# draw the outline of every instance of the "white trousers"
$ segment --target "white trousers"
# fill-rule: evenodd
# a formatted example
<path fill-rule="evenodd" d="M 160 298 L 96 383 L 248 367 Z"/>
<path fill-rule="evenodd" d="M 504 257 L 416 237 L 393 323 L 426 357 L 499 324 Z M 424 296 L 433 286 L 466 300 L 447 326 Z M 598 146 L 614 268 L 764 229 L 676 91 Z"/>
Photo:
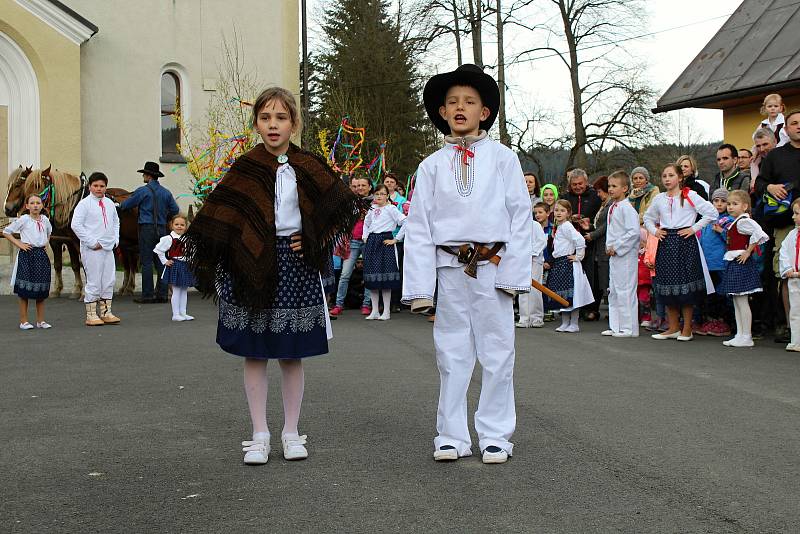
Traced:
<path fill-rule="evenodd" d="M 515 358 L 513 300 L 510 295 L 494 287 L 497 267 L 490 263 L 478 267 L 478 279 L 473 279 L 464 274 L 463 267 L 441 267 L 437 269 L 438 283 L 438 296 L 434 329 L 434 341 L 441 382 L 437 415 L 437 436 L 434 441 L 435 448 L 450 444 L 457 449 L 459 456 L 471 455 L 471 441 L 467 420 L 467 392 L 477 357 L 482 367 L 481 389 L 478 408 L 474 415 L 474 421 L 481 451 L 490 446 L 497 446 L 512 454 L 513 444 L 509 441 L 515 429 L 516 421 L 513 382 L 513 371 Z"/>
<path fill-rule="evenodd" d="M 622 256 L 610 256 L 609 261 L 609 326 L 612 331 L 629 334 L 635 336 L 639 335 L 637 287 L 638 281 L 638 257 L 635 251 Z"/>
<path fill-rule="evenodd" d="M 543 324 L 544 311 L 542 295 L 540 291 L 532 288 L 530 293 L 519 295 L 519 323 L 529 326 L 533 324 Z M 532 259 L 532 275 L 534 280 L 541 283 L 543 278 L 543 264 Z"/>
<path fill-rule="evenodd" d="M 84 269 L 86 277 L 86 282 L 84 290 L 85 294 L 84 302 L 89 303 L 97 301 L 101 299 L 112 299 L 115 282 L 115 263 L 113 251 L 105 250 L 94 250 L 84 247 L 80 248 L 81 259 Z"/>
<path fill-rule="evenodd" d="M 789 304 L 790 308 L 789 313 L 789 319 L 791 334 L 790 344 L 800 344 L 800 279 L 791 278 L 786 280 L 788 284 Z"/>

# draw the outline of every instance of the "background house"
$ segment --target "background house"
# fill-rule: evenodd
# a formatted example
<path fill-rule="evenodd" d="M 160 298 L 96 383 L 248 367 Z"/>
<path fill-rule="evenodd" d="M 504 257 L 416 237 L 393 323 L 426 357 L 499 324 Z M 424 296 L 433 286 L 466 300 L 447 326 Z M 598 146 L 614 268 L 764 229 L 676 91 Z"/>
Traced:
<path fill-rule="evenodd" d="M 654 112 L 663 112 L 687 108 L 710 108 L 723 110 L 724 140 L 740 147 L 752 147 L 752 134 L 762 119 L 759 109 L 764 97 L 773 92 L 783 96 L 787 110 L 800 107 L 800 3 L 781 0 L 744 0 L 718 32 L 659 100 Z"/>
<path fill-rule="evenodd" d="M 141 176 L 135 172 L 147 160 L 160 161 L 165 177 L 161 182 L 177 195 L 190 192 L 190 178 L 175 146 L 178 136 L 173 117 L 179 109 L 184 120 L 203 122 L 210 95 L 215 91 L 222 55 L 223 37 L 231 42 L 235 31 L 244 52 L 246 65 L 264 86 L 279 85 L 299 94 L 299 6 L 297 0 L 135 0 L 0 0 L 0 187 L 6 187 L 8 172 L 19 165 L 52 166 L 72 173 L 104 171 L 114 186 L 132 189 L 141 184 Z M 182 197 L 179 201 L 185 209 L 192 199 Z"/>

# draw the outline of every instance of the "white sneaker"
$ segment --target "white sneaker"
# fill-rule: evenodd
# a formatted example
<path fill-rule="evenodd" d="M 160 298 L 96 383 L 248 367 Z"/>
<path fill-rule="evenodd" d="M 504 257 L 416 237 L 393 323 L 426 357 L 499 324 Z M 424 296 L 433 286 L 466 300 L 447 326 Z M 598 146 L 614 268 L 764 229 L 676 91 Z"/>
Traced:
<path fill-rule="evenodd" d="M 244 455 L 244 463 L 248 465 L 262 465 L 267 463 L 270 450 L 270 436 L 267 432 L 266 434 L 255 434 L 253 441 L 243 441 L 242 443 Z"/>
<path fill-rule="evenodd" d="M 569 324 L 564 330 L 564 332 L 571 333 L 578 333 L 580 330 L 579 326 L 574 324 Z"/>
<path fill-rule="evenodd" d="M 530 325 L 528 323 L 518 322 L 514 324 L 516 328 L 528 328 Z"/>
<path fill-rule="evenodd" d="M 751 336 L 743 336 L 739 338 L 735 338 L 730 342 L 728 346 L 733 347 L 753 347 L 754 343 Z"/>
<path fill-rule="evenodd" d="M 482 462 L 485 464 L 496 464 L 505 463 L 508 459 L 508 454 L 506 451 L 495 446 L 489 446 L 483 451 L 482 456 Z"/>
<path fill-rule="evenodd" d="M 189 315 L 185 313 L 183 313 L 182 316 L 185 321 L 189 321 L 194 320 L 194 317 Z"/>
<path fill-rule="evenodd" d="M 433 456 L 435 461 L 454 461 L 459 459 L 458 452 L 456 448 L 452 446 L 444 446 L 434 451 L 434 455 Z"/>
<path fill-rule="evenodd" d="M 20 330 L 29 330 L 34 328 L 34 327 L 31 323 L 26 321 L 26 322 L 20 324 L 19 326 Z"/>
<path fill-rule="evenodd" d="M 41 322 L 37 322 L 36 324 L 36 328 L 43 329 L 49 329 L 53 326 L 48 323 L 43 321 Z"/>
<path fill-rule="evenodd" d="M 738 335 L 728 340 L 722 342 L 723 345 L 726 346 L 732 346 L 732 343 L 737 340 L 739 336 Z"/>
<path fill-rule="evenodd" d="M 785 350 L 788 351 L 800 352 L 800 344 L 796 344 L 790 343 L 786 345 Z"/>
<path fill-rule="evenodd" d="M 378 320 L 385 321 L 391 320 L 390 319 L 390 314 L 383 314 L 378 317 Z"/>
<path fill-rule="evenodd" d="M 613 330 L 609 329 L 601 332 L 601 335 L 604 336 L 612 336 L 616 333 Z"/>
<path fill-rule="evenodd" d="M 300 460 L 308 458 L 308 452 L 304 445 L 307 443 L 307 436 L 305 435 L 300 436 L 297 434 L 286 434 L 282 436 L 283 452 L 284 458 L 287 460 Z"/>
<path fill-rule="evenodd" d="M 622 338 L 628 338 L 633 337 L 632 333 L 628 332 L 615 332 L 611 334 L 613 337 Z"/>
<path fill-rule="evenodd" d="M 181 315 L 173 315 L 172 317 L 172 321 L 177 322 L 181 322 L 187 320 Z"/>
<path fill-rule="evenodd" d="M 538 322 L 534 322 L 530 324 L 530 327 L 535 328 L 541 328 L 544 326 L 544 322 L 542 321 Z"/>
<path fill-rule="evenodd" d="M 367 320 L 376 320 L 380 318 L 380 315 L 376 312 L 372 312 L 364 318 Z"/>

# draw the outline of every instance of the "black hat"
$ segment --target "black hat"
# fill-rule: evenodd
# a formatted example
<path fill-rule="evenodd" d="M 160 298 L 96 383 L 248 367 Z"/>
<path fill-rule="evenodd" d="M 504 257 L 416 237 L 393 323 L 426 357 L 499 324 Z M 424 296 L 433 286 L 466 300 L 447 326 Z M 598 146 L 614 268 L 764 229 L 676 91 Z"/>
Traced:
<path fill-rule="evenodd" d="M 144 166 L 144 168 L 136 171 L 143 174 L 149 175 L 155 178 L 162 177 L 165 175 L 159 171 L 159 165 L 156 163 L 151 161 L 147 161 Z"/>
<path fill-rule="evenodd" d="M 500 94 L 498 86 L 495 80 L 478 66 L 473 64 L 463 64 L 454 71 L 433 76 L 425 85 L 423 93 L 423 99 L 427 114 L 438 130 L 446 135 L 451 133 L 448 123 L 439 113 L 439 108 L 444 105 L 446 94 L 451 87 L 459 85 L 473 87 L 478 91 L 484 106 L 491 110 L 488 118 L 480 123 L 480 128 L 487 131 L 491 128 L 499 112 Z"/>

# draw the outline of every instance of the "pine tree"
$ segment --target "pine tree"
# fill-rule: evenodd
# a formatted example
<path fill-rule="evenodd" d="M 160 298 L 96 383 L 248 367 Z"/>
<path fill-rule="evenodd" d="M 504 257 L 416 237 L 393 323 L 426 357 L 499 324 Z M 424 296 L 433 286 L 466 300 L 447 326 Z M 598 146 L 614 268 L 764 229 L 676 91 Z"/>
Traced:
<path fill-rule="evenodd" d="M 366 128 L 366 139 L 362 154 L 366 163 L 376 155 L 382 141 L 387 140 L 387 161 L 392 171 L 401 176 L 414 172 L 421 159 L 426 155 L 430 132 L 420 100 L 420 89 L 409 48 L 402 43 L 399 30 L 389 14 L 389 2 L 382 0 L 343 0 L 330 3 L 324 18 L 325 46 L 314 63 L 318 80 L 315 88 L 318 98 L 314 115 L 316 128 L 326 128 L 334 135 L 344 114 L 357 126 Z"/>

